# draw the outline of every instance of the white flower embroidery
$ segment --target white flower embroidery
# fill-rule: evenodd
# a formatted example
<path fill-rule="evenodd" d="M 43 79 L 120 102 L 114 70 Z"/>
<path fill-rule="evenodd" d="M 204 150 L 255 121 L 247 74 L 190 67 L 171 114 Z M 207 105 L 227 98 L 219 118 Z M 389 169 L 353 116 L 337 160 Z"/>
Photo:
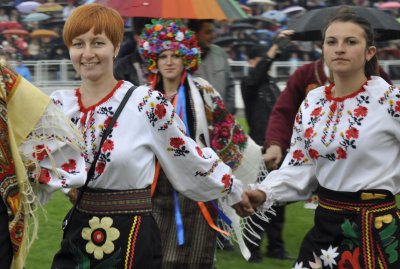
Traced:
<path fill-rule="evenodd" d="M 305 267 L 303 267 L 303 262 L 299 262 L 301 263 L 297 263 L 296 262 L 295 267 L 291 268 L 294 269 L 309 269 Z"/>
<path fill-rule="evenodd" d="M 314 260 L 314 262 L 310 261 L 309 262 L 310 267 L 313 269 L 322 269 L 322 263 L 320 258 L 313 252 Z"/>
<path fill-rule="evenodd" d="M 175 39 L 180 42 L 181 41 L 184 39 L 184 34 L 180 31 L 178 32 L 177 33 Z"/>
<path fill-rule="evenodd" d="M 90 228 L 86 227 L 82 230 L 81 235 L 83 239 L 88 240 L 88 242 L 86 245 L 86 251 L 90 254 L 94 254 L 95 259 L 99 260 L 103 259 L 104 253 L 109 254 L 114 251 L 114 246 L 113 241 L 119 238 L 120 234 L 119 230 L 115 228 L 111 227 L 113 223 L 112 219 L 108 217 L 104 217 L 100 221 L 98 217 L 93 217 L 89 222 Z"/>
<path fill-rule="evenodd" d="M 334 268 L 331 266 L 336 265 L 336 263 L 335 259 L 339 254 L 337 251 L 338 247 L 332 248 L 332 246 L 329 246 L 328 250 L 321 250 L 322 254 L 320 257 L 323 262 L 324 262 L 324 266 L 328 266 L 328 264 L 331 269 Z"/>

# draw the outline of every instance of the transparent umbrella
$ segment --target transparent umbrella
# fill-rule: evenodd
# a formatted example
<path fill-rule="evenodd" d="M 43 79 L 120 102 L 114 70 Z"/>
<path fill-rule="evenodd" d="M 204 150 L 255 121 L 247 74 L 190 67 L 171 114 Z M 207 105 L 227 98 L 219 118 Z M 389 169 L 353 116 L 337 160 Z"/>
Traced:
<path fill-rule="evenodd" d="M 25 22 L 34 22 L 46 20 L 52 17 L 44 13 L 32 13 L 28 15 L 22 20 Z"/>

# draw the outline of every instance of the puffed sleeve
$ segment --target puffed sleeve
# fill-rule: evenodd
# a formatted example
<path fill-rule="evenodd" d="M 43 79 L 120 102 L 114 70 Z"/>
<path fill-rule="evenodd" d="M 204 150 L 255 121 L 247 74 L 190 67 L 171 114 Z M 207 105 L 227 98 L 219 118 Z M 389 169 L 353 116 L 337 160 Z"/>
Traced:
<path fill-rule="evenodd" d="M 42 116 L 23 144 L 20 145 L 19 150 L 23 161 L 28 170 L 28 176 L 33 183 L 33 187 L 39 200 L 42 204 L 47 202 L 53 192 L 60 189 L 68 189 L 74 187 L 79 187 L 83 185 L 86 179 L 86 172 L 85 161 L 82 154 L 84 148 L 84 144 L 79 132 L 72 123 L 53 103 L 50 103 Z"/>
<path fill-rule="evenodd" d="M 296 116 L 291 143 L 290 150 L 279 170 L 272 171 L 262 183 L 250 186 L 253 189 L 257 188 L 263 191 L 267 194 L 267 200 L 262 207 L 261 210 L 266 210 L 275 203 L 280 202 L 286 202 L 304 200 L 310 197 L 312 192 L 317 186 L 317 180 L 315 174 L 315 166 L 313 160 L 314 157 L 312 149 L 306 149 L 304 141 L 305 135 L 313 135 L 313 130 L 308 129 L 304 130 L 302 123 L 303 123 L 303 113 L 306 109 L 303 102 Z"/>
<path fill-rule="evenodd" d="M 191 199 L 198 201 L 208 201 L 223 197 L 228 205 L 233 205 L 241 200 L 242 190 L 242 183 L 233 176 L 230 167 L 224 164 L 214 151 L 210 148 L 200 148 L 197 143 L 185 134 L 185 126 L 178 116 L 176 115 L 172 105 L 160 92 L 149 90 L 143 100 L 138 107 L 143 116 L 145 128 L 147 128 L 153 142 L 151 146 L 169 180 L 175 189 Z"/>

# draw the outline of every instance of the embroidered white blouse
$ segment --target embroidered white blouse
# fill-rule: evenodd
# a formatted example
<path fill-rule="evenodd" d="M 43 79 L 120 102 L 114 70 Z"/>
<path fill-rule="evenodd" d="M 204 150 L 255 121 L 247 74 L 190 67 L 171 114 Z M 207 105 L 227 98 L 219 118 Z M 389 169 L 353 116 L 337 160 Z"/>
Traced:
<path fill-rule="evenodd" d="M 37 123 L 24 142 L 19 147 L 19 151 L 24 164 L 28 169 L 28 177 L 32 180 L 37 180 L 39 184 L 31 184 L 41 204 L 45 204 L 54 192 L 60 189 L 66 192 L 71 188 L 78 188 L 84 184 L 86 177 L 85 159 L 81 156 L 84 149 L 84 144 L 81 135 L 75 127 L 55 105 L 51 101 Z"/>
<path fill-rule="evenodd" d="M 160 161 L 162 167 L 175 189 L 193 200 L 204 201 L 225 197 L 228 204 L 233 205 L 241 200 L 242 189 L 241 182 L 236 180 L 231 173 L 231 169 L 221 161 L 211 148 L 201 148 L 191 139 L 185 135 L 185 126 L 175 113 L 172 105 L 160 92 L 151 90 L 144 86 L 140 86 L 133 93 L 123 110 L 109 136 L 103 144 L 100 157 L 96 165 L 94 178 L 87 186 L 95 188 L 121 190 L 126 189 L 142 189 L 150 186 L 154 177 L 156 158 Z M 126 81 L 119 81 L 111 93 L 96 104 L 87 108 L 82 105 L 79 89 L 56 91 L 51 96 L 54 101 L 75 124 L 82 131 L 86 145 L 85 157 L 88 169 L 92 161 L 102 134 L 121 101 L 132 84 Z"/>
<path fill-rule="evenodd" d="M 388 84 L 381 77 L 372 77 L 360 90 L 348 96 L 340 98 L 332 97 L 331 89 L 333 85 L 320 87 L 310 92 L 302 104 L 296 117 L 294 126 L 290 151 L 287 155 L 281 168 L 269 174 L 265 180 L 257 187 L 267 193 L 267 199 L 262 208 L 268 208 L 273 202 L 282 202 L 295 201 L 307 199 L 319 184 L 323 187 L 337 191 L 353 191 L 373 189 L 386 189 L 395 194 L 400 192 L 400 90 Z"/>

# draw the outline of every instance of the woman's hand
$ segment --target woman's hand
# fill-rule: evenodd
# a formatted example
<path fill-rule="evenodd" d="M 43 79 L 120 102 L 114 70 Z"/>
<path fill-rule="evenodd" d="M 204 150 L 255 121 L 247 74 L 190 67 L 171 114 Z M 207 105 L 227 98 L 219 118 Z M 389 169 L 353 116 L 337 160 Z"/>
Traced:
<path fill-rule="evenodd" d="M 260 190 L 253 190 L 251 191 L 247 191 L 244 193 L 248 195 L 247 196 L 253 208 L 255 209 L 262 205 L 266 200 L 266 193 Z"/>
<path fill-rule="evenodd" d="M 67 194 L 67 195 L 69 199 L 72 204 L 75 204 L 76 198 L 77 200 L 78 190 L 76 188 L 72 188 Z"/>
<path fill-rule="evenodd" d="M 238 203 L 234 204 L 232 207 L 240 217 L 246 217 L 251 215 L 254 214 L 254 210 L 246 193 L 245 191 L 242 195 L 242 200 Z"/>
<path fill-rule="evenodd" d="M 263 156 L 263 159 L 267 167 L 268 171 L 270 171 L 278 169 L 283 157 L 282 150 L 280 146 L 276 145 L 270 145 Z"/>

